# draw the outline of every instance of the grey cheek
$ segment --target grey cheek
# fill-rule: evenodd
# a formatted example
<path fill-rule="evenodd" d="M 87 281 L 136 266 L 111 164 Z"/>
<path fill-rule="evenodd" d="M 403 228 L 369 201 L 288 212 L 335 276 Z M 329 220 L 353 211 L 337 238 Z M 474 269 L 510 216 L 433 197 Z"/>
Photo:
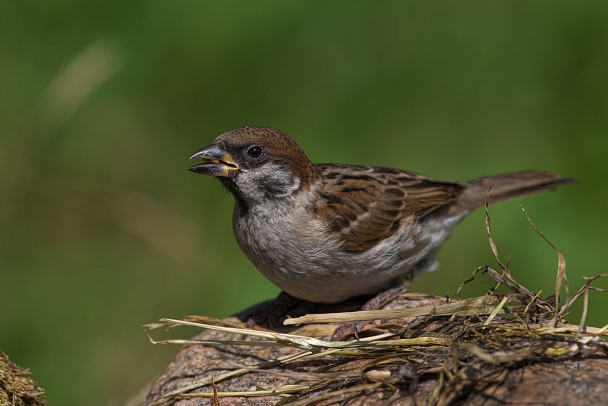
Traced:
<path fill-rule="evenodd" d="M 300 180 L 292 174 L 288 167 L 281 165 L 268 163 L 265 165 L 254 169 L 244 170 L 239 173 L 237 181 L 240 190 L 245 198 L 253 201 L 257 201 L 271 197 L 283 197 L 291 194 L 299 188 Z"/>

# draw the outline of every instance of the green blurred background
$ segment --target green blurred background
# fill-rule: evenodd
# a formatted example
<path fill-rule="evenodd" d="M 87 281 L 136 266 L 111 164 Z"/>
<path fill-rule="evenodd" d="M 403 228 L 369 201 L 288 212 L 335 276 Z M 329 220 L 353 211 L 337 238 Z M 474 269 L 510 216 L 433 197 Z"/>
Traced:
<path fill-rule="evenodd" d="M 278 290 L 260 276 L 240 252 L 230 231 L 232 199 L 215 180 L 187 173 L 189 155 L 226 130 L 249 124 L 272 125 L 292 136 L 315 162 L 345 162 L 399 167 L 442 178 L 466 179 L 511 170 L 542 168 L 582 179 L 581 183 L 548 194 L 492 208 L 493 232 L 503 259 L 511 255 L 510 268 L 519 281 L 536 291 L 554 292 L 556 253 L 534 233 L 517 204 L 522 203 L 538 228 L 566 255 L 571 291 L 582 285 L 582 276 L 604 272 L 603 253 L 607 246 L 608 202 L 608 1 L 545 2 L 263 1 L 130 1 L 81 2 L 57 0 L 51 2 L 1 1 L 0 10 L 0 347 L 16 362 L 31 369 L 53 405 L 123 404 L 165 368 L 178 347 L 150 345 L 141 325 L 161 318 L 195 314 L 223 317 L 278 294 Z M 440 295 L 453 291 L 478 265 L 493 264 L 481 210 L 461 224 L 440 255 L 442 270 L 418 278 L 412 290 Z M 590 325 L 606 324 L 607 296 L 592 291 Z M 465 297 L 482 293 L 492 284 L 486 277 L 464 290 Z M 581 306 L 568 319 L 577 323 Z"/>

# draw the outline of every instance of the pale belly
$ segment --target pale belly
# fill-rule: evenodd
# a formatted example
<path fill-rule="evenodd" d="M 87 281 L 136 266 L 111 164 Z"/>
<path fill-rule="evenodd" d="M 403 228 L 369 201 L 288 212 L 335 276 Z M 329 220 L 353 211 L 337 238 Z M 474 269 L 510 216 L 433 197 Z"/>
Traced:
<path fill-rule="evenodd" d="M 295 297 L 313 302 L 326 303 L 340 302 L 359 295 L 378 293 L 388 287 L 397 278 L 412 278 L 415 273 L 432 270 L 437 266 L 432 257 L 447 238 L 452 228 L 433 220 L 403 226 L 392 236 L 380 242 L 372 248 L 363 252 L 348 252 L 341 249 L 339 240 L 326 233 L 321 222 L 306 221 L 304 216 L 289 216 L 300 220 L 295 224 L 286 223 L 284 215 L 267 218 L 251 215 L 247 222 L 235 222 L 234 227 L 238 242 L 242 250 L 264 276 L 284 291 Z"/>

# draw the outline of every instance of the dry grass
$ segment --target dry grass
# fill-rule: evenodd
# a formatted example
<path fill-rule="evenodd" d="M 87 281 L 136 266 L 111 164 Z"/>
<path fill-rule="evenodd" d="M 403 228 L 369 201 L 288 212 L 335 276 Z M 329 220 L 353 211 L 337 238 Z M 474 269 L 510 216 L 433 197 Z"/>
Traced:
<path fill-rule="evenodd" d="M 8 356 L 0 351 L 0 405 L 5 406 L 46 406 L 44 390 L 40 387 L 31 379 L 29 371 L 22 368 L 11 362 Z"/>

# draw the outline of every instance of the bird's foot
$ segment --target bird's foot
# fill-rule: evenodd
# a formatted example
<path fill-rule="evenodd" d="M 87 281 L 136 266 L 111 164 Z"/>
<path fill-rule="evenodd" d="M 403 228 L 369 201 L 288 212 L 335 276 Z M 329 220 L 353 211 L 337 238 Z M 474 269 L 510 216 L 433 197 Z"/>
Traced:
<path fill-rule="evenodd" d="M 282 292 L 273 300 L 271 300 L 253 308 L 252 311 L 244 315 L 244 319 L 248 328 L 252 328 L 255 326 L 266 326 L 272 329 L 276 326 L 280 326 L 291 308 L 298 303 L 302 301 L 284 292 Z"/>
<path fill-rule="evenodd" d="M 374 310 L 378 310 L 382 308 L 400 295 L 406 292 L 408 287 L 406 284 L 400 284 L 381 292 L 364 304 L 361 309 L 363 311 Z M 354 335 L 355 339 L 359 340 L 359 334 L 368 323 L 369 325 L 371 321 L 367 320 L 363 320 L 359 321 L 341 323 L 334 331 L 331 337 L 330 341 L 341 341 L 345 338 L 351 335 Z"/>

